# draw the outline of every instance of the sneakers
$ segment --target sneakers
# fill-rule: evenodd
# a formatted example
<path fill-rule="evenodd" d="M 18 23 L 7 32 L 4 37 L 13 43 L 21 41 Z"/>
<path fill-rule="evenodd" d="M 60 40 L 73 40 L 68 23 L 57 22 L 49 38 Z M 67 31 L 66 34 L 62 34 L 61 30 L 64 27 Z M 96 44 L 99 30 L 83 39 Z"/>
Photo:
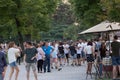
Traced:
<path fill-rule="evenodd" d="M 62 70 L 62 68 L 59 68 L 58 71 Z"/>

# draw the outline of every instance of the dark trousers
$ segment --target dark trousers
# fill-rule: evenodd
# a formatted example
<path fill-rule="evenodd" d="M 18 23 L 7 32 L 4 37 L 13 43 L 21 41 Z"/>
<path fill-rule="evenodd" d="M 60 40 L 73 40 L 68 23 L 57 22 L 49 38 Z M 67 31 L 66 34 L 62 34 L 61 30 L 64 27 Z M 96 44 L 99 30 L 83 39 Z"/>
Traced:
<path fill-rule="evenodd" d="M 21 57 L 17 57 L 17 62 L 20 66 L 21 61 Z"/>
<path fill-rule="evenodd" d="M 46 58 L 44 61 L 44 72 L 46 72 L 46 68 L 47 66 L 47 71 L 50 72 L 50 58 Z"/>
<path fill-rule="evenodd" d="M 37 66 L 38 72 L 41 71 L 42 71 L 43 65 L 43 60 L 42 59 L 37 61 Z"/>

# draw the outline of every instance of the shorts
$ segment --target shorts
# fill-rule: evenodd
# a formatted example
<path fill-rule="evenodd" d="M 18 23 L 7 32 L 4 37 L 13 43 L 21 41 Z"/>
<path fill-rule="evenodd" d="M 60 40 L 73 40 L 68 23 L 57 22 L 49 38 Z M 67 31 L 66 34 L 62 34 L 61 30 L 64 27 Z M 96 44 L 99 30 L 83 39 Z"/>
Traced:
<path fill-rule="evenodd" d="M 113 56 L 112 59 L 112 65 L 120 65 L 120 56 L 117 57 Z"/>
<path fill-rule="evenodd" d="M 14 62 L 13 62 L 9 64 L 11 68 L 12 67 L 16 67 L 17 65 L 16 61 Z"/>
<path fill-rule="evenodd" d="M 93 56 L 94 55 L 90 54 L 85 55 L 87 56 L 87 62 L 93 62 L 94 60 Z"/>
<path fill-rule="evenodd" d="M 65 58 L 65 55 L 63 54 L 58 54 L 58 58 Z"/>
<path fill-rule="evenodd" d="M 77 59 L 80 59 L 81 58 L 81 54 L 77 54 Z"/>
<path fill-rule="evenodd" d="M 65 54 L 66 58 L 68 59 L 69 58 L 69 54 Z"/>
<path fill-rule="evenodd" d="M 1 73 L 0 76 L 0 80 L 3 80 L 3 77 Z"/>
<path fill-rule="evenodd" d="M 53 52 L 52 54 L 52 58 L 57 58 L 58 57 L 56 52 Z"/>
<path fill-rule="evenodd" d="M 35 63 L 26 63 L 26 71 L 29 72 L 30 72 L 30 68 L 31 66 L 34 73 L 36 70 L 36 68 Z"/>
<path fill-rule="evenodd" d="M 73 54 L 75 55 L 72 55 L 72 59 L 76 59 L 77 58 L 77 54 Z"/>
<path fill-rule="evenodd" d="M 85 52 L 83 51 L 81 51 L 81 57 L 84 58 L 85 58 Z"/>

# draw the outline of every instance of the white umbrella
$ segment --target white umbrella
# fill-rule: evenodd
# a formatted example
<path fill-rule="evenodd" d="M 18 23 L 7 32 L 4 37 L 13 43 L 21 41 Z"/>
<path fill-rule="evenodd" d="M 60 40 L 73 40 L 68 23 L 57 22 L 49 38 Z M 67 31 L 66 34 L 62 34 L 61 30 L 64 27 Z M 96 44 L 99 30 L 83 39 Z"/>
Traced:
<path fill-rule="evenodd" d="M 105 21 L 103 22 L 101 22 L 101 23 L 90 28 L 78 34 L 80 34 L 93 33 L 103 32 L 112 31 L 116 31 L 120 30 L 120 23 L 116 22 L 111 23 L 107 21 L 108 22 Z"/>

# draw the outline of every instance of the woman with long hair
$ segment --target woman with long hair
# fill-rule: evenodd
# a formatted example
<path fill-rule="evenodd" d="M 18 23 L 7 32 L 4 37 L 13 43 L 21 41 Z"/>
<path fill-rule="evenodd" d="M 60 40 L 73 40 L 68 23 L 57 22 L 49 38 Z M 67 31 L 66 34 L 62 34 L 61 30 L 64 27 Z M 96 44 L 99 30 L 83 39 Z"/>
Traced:
<path fill-rule="evenodd" d="M 52 69 L 54 66 L 54 62 L 55 64 L 55 68 L 58 69 L 59 72 L 61 69 L 60 67 L 59 69 L 58 59 L 58 55 L 57 57 L 58 53 L 58 44 L 56 42 L 52 42 L 52 45 L 51 46 L 53 49 L 51 56 L 52 56 Z"/>
<path fill-rule="evenodd" d="M 37 65 L 38 73 L 42 73 L 43 63 L 44 57 L 45 59 L 45 54 L 41 46 L 43 45 L 43 42 L 40 42 L 37 46 L 38 55 L 37 58 Z"/>
<path fill-rule="evenodd" d="M 99 71 L 101 78 L 103 74 L 103 72 L 102 74 L 103 68 L 102 62 L 103 58 L 107 57 L 106 56 L 106 51 L 107 51 L 105 43 L 103 42 L 101 45 L 101 47 L 99 51 L 100 51 L 100 58 L 99 59 L 101 60 L 98 60 L 99 66 Z"/>
<path fill-rule="evenodd" d="M 21 56 L 19 54 L 20 50 L 18 49 L 17 48 L 14 42 L 10 42 L 8 45 L 8 60 L 10 67 L 11 72 L 10 70 L 9 80 L 12 80 L 12 76 L 14 72 L 14 70 L 16 70 L 15 79 L 15 80 L 19 80 L 17 79 L 18 77 L 19 69 L 16 62 L 17 57 Z"/>
<path fill-rule="evenodd" d="M 92 62 L 94 61 L 93 54 L 94 50 L 92 44 L 92 42 L 90 40 L 85 48 L 85 51 L 87 59 L 87 64 L 88 62 L 87 67 L 87 72 L 85 73 L 90 74 L 91 74 L 92 66 Z"/>

